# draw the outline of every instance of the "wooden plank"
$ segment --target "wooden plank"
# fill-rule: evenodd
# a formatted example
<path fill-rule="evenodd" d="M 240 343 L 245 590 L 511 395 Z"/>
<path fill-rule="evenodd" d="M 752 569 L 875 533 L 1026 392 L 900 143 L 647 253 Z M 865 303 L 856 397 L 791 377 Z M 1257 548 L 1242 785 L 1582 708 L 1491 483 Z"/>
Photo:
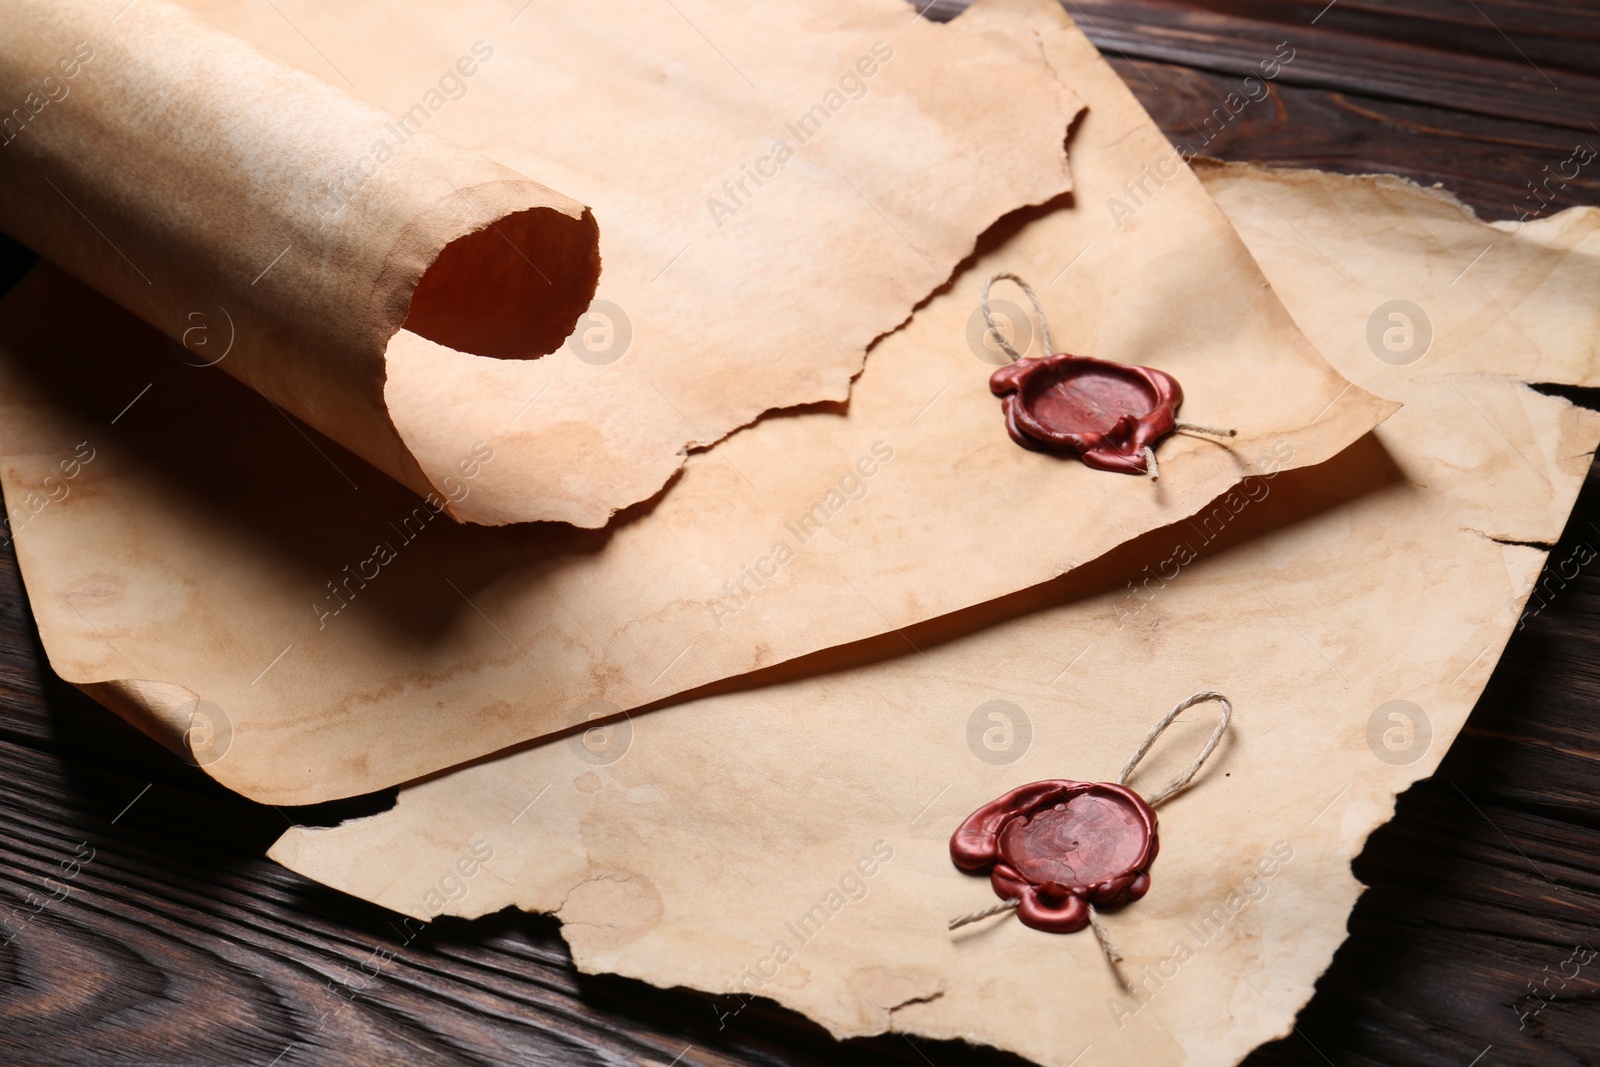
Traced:
<path fill-rule="evenodd" d="M 1536 1064 L 1565 1067 L 1593 1064 L 1600 1031 L 1600 955 L 1583 965 L 1577 946 L 1600 949 L 1600 933 L 1594 926 L 1600 889 L 1594 862 L 1600 831 L 1495 805 L 1473 787 L 1441 777 L 1416 786 L 1401 799 L 1396 819 L 1373 836 L 1354 869 L 1369 886 L 1351 916 L 1351 938 L 1342 946 L 1291 1036 L 1260 1049 L 1246 1061 L 1247 1067 L 1324 1067 L 1328 1064 Z"/>
<path fill-rule="evenodd" d="M 1600 98 L 1600 82 L 1592 40 L 1593 20 L 1585 19 L 1577 34 L 1589 43 L 1586 53 L 1564 57 L 1572 66 L 1536 63 L 1490 23 L 1456 33 L 1481 43 L 1472 57 L 1440 46 L 1443 42 L 1419 30 L 1411 41 L 1383 33 L 1351 33 L 1335 29 L 1337 6 L 1316 26 L 1264 20 L 1151 0 L 1066 0 L 1066 7 L 1098 47 L 1112 55 L 1135 61 L 1146 58 L 1201 69 L 1244 76 L 1275 69 L 1278 82 L 1429 105 L 1523 122 L 1536 122 L 1599 136 L 1594 101 Z M 1264 69 L 1286 41 L 1293 59 Z M 1285 5 L 1303 13 L 1305 5 Z M 1439 23 L 1424 28 L 1438 31 Z"/>
<path fill-rule="evenodd" d="M 1203 155 L 1349 173 L 1398 173 L 1427 186 L 1438 182 L 1490 219 L 1534 218 L 1572 206 L 1600 203 L 1600 158 L 1582 169 L 1564 165 L 1578 142 L 1587 140 L 1600 154 L 1600 136 L 1583 137 L 1565 130 L 1345 93 L 1274 84 L 1265 98 L 1246 104 L 1230 117 L 1224 101 L 1241 87 L 1237 77 L 1146 60 L 1134 62 L 1112 56 L 1111 62 L 1172 142 Z M 1559 177 L 1575 171 L 1578 177 L 1568 182 Z M 1220 108 L 1227 120 L 1220 123 L 1214 116 Z M 1532 189 L 1554 172 L 1556 179 Z"/>

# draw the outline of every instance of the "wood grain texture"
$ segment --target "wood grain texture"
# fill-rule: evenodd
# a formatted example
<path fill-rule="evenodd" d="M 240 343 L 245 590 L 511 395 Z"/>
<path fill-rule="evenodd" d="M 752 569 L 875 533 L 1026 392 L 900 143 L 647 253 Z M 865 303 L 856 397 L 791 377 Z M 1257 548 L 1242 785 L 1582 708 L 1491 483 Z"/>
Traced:
<path fill-rule="evenodd" d="M 1593 101 L 1600 95 L 1600 70 L 1596 70 L 1597 21 L 1578 9 L 1559 22 L 1524 17 L 1531 5 L 1459 2 L 1407 5 L 1408 11 L 1338 0 L 1334 4 L 1302 2 L 1173 4 L 1159 0 L 1067 0 L 1066 7 L 1101 49 L 1125 59 L 1147 58 L 1223 73 L 1250 74 L 1284 42 L 1292 47 L 1294 59 L 1283 63 L 1278 79 L 1285 84 L 1341 91 L 1356 88 L 1367 95 L 1526 122 L 1534 122 L 1595 134 Z M 1516 31 L 1526 47 L 1501 29 L 1502 22 Z"/>
<path fill-rule="evenodd" d="M 54 678 L 45 664 L 9 547 L 0 550 L 0 862 L 0 980 L 0 1065 L 331 1064 L 1020 1064 L 1013 1056 L 894 1036 L 838 1045 L 808 1021 L 759 1001 L 721 1027 L 713 998 L 575 974 L 553 922 L 508 911 L 474 923 L 442 920 L 410 938 L 390 914 L 307 882 L 262 859 L 263 850 L 289 822 L 327 823 L 387 806 L 393 793 L 312 809 L 275 810 L 229 794 Z M 1552 573 L 1439 774 L 1401 797 L 1396 818 L 1373 837 L 1354 868 L 1369 887 L 1350 918 L 1350 935 L 1289 1038 L 1257 1051 L 1250 1065 L 1399 1065 L 1600 1064 L 1600 958 L 1575 968 L 1572 948 L 1600 943 L 1600 561 L 1563 583 Z M 1184 140 L 1278 41 L 1292 40 L 1297 56 L 1261 100 L 1204 147 L 1208 155 L 1353 172 L 1388 170 L 1450 187 L 1489 218 L 1511 218 L 1528 209 L 1527 184 L 1570 153 L 1600 112 L 1600 5 L 1498 0 L 1195 2 L 1067 3 L 1173 140 Z M 1600 481 L 1593 473 L 1551 565 L 1571 559 L 1579 544 L 1600 549 Z M 1600 167 L 1563 188 L 1551 206 L 1600 202 Z M 28 264 L 26 251 L 0 246 L 0 287 Z"/>
<path fill-rule="evenodd" d="M 1600 134 L 1575 134 L 1567 130 L 1478 115 L 1442 113 L 1439 109 L 1347 91 L 1332 92 L 1275 82 L 1266 98 L 1248 105 L 1225 126 L 1206 119 L 1242 86 L 1240 77 L 1112 55 L 1111 62 L 1168 136 L 1201 155 L 1351 173 L 1399 173 L 1425 186 L 1440 183 L 1491 219 L 1537 218 L 1573 205 L 1600 204 L 1600 160 L 1578 169 L 1575 179 L 1561 183 L 1558 175 L 1581 141 L 1600 151 Z M 1558 178 L 1533 190 L 1547 177 L 1547 166 Z M 1600 113 L 1599 93 L 1593 98 Z"/>

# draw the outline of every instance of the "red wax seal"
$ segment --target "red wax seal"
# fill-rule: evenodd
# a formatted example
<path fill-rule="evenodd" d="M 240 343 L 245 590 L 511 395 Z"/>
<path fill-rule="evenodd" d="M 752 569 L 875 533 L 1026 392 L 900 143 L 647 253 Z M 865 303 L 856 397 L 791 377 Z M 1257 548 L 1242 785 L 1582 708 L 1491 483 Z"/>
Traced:
<path fill-rule="evenodd" d="M 1048 932 L 1075 932 L 1089 924 L 1089 903 L 1105 909 L 1119 907 L 1143 897 L 1150 887 L 1148 869 L 1157 854 L 1156 817 L 1150 806 L 1134 792 L 1117 784 L 1048 780 L 1019 787 L 972 813 L 953 834 L 949 848 L 956 866 L 972 873 L 989 869 L 992 887 L 1003 900 L 1018 899 L 1017 917 L 1028 927 Z"/>
<path fill-rule="evenodd" d="M 1032 450 L 1080 455 L 1086 464 L 1097 469 L 1142 475 L 1148 472 L 1144 450 L 1174 430 L 1176 409 L 1182 404 L 1182 391 L 1177 381 L 1163 371 L 1063 353 L 1037 359 L 1024 358 L 996 371 L 990 378 L 991 391 L 1002 399 L 1008 430 L 1015 443 Z"/>

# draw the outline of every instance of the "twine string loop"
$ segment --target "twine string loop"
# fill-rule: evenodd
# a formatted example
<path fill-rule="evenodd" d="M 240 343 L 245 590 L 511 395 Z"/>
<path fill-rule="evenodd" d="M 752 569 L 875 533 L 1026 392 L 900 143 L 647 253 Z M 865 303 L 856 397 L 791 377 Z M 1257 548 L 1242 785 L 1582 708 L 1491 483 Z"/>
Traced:
<path fill-rule="evenodd" d="M 1145 798 L 1147 803 L 1153 808 L 1187 787 L 1193 780 L 1218 746 L 1229 724 L 1232 710 L 1231 702 L 1222 694 L 1212 691 L 1203 691 L 1181 701 L 1151 729 L 1119 774 L 1117 784 L 1124 785 L 1158 738 L 1176 719 L 1184 711 L 1198 704 L 1213 701 L 1220 703 L 1222 711 L 1218 724 L 1197 756 L 1187 769 L 1160 791 Z"/>
<path fill-rule="evenodd" d="M 1021 288 L 1030 300 L 1039 320 L 1042 344 L 1046 355 L 1053 353 L 1053 346 L 1050 337 L 1048 321 L 1040 299 L 1030 285 L 1018 275 L 1010 272 L 1001 272 L 990 277 L 984 284 L 981 305 L 982 314 L 987 328 L 987 336 L 992 337 L 1003 351 L 1014 361 L 1021 359 L 1022 355 L 998 328 L 990 308 L 990 289 L 994 282 L 1007 279 Z"/>

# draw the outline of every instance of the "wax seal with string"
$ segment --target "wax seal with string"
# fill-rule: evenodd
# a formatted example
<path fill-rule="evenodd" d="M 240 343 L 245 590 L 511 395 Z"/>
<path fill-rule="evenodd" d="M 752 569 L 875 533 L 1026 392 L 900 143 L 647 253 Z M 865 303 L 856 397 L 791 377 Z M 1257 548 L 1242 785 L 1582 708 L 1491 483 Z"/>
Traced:
<path fill-rule="evenodd" d="M 1014 442 L 1030 450 L 1079 455 L 1086 465 L 1101 470 L 1160 477 L 1153 446 L 1173 431 L 1219 438 L 1236 436 L 1233 429 L 1216 429 L 1178 420 L 1176 414 L 1183 401 L 1182 387 L 1170 374 L 1154 368 L 1127 365 L 1087 356 L 1059 353 L 1027 359 L 999 332 L 990 309 L 989 292 L 995 280 L 1010 280 L 1025 291 L 1039 318 L 1045 353 L 1052 351 L 1047 318 L 1037 294 L 1020 276 L 1007 272 L 993 275 L 984 285 L 981 309 L 990 335 L 1014 362 L 994 372 L 990 380 L 991 391 L 1001 397 L 1008 431 Z"/>
<path fill-rule="evenodd" d="M 1024 785 L 979 808 L 951 835 L 950 852 L 956 866 L 967 872 L 989 872 L 991 886 L 1002 901 L 949 921 L 950 930 L 1013 910 L 1024 925 L 1049 933 L 1071 933 L 1092 925 L 1107 957 L 1114 963 L 1121 958 L 1097 914 L 1097 909 L 1118 909 L 1143 897 L 1151 887 L 1149 870 L 1159 850 L 1155 808 L 1190 784 L 1219 744 L 1231 720 L 1231 703 L 1220 693 L 1206 691 L 1183 700 L 1152 728 L 1122 769 L 1116 783 L 1089 783 L 1067 780 L 1047 780 Z M 1158 738 L 1184 710 L 1209 700 L 1221 704 L 1221 719 L 1198 755 L 1184 772 L 1158 792 L 1144 798 L 1126 786 L 1127 780 Z"/>

